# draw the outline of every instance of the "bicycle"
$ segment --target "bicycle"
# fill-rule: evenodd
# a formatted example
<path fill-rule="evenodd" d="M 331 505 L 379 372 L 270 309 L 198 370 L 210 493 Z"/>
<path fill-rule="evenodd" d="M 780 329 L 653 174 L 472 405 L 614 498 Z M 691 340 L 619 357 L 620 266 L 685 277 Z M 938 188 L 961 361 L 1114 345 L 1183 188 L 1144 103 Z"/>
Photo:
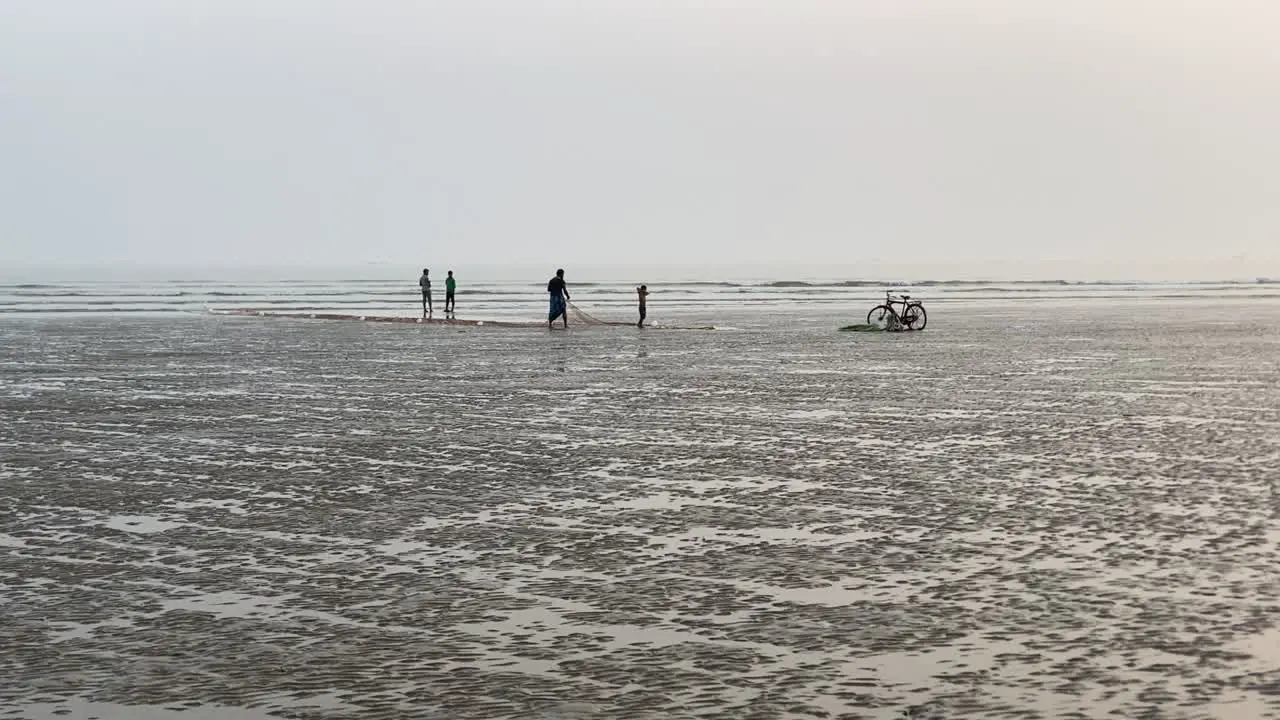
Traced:
<path fill-rule="evenodd" d="M 908 330 L 923 330 L 927 323 L 927 314 L 919 300 L 912 301 L 910 295 L 902 295 L 897 298 L 887 291 L 884 303 L 873 308 L 867 315 L 867 325 L 884 325 L 886 329 L 893 330 L 903 329 Z M 901 312 L 895 310 L 895 305 L 901 307 Z"/>

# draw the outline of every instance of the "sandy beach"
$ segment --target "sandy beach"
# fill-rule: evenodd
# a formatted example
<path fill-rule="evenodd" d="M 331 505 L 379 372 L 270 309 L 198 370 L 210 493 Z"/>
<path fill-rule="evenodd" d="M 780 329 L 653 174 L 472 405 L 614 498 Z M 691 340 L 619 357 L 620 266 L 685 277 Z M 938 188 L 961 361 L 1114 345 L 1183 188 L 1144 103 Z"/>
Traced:
<path fill-rule="evenodd" d="M 1274 300 L 1220 301 L 1207 297 L 1160 300 L 985 300 L 933 308 L 925 333 L 861 335 L 833 331 L 859 314 L 840 307 L 688 310 L 686 318 L 728 328 L 705 334 L 576 327 L 566 332 L 195 316 L 9 317 L 0 330 L 0 718 L 134 719 L 329 718 L 1265 718 L 1280 717 L 1280 310 Z"/>

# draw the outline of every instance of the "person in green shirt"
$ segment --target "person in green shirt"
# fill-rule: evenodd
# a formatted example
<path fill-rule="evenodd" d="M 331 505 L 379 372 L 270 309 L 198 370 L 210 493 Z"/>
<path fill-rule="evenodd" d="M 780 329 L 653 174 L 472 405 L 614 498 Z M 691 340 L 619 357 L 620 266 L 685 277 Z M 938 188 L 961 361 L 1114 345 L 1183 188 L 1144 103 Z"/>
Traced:
<path fill-rule="evenodd" d="M 448 271 L 445 283 L 446 292 L 445 299 L 445 313 L 453 313 L 455 309 L 455 301 L 456 281 L 453 275 L 453 270 Z"/>

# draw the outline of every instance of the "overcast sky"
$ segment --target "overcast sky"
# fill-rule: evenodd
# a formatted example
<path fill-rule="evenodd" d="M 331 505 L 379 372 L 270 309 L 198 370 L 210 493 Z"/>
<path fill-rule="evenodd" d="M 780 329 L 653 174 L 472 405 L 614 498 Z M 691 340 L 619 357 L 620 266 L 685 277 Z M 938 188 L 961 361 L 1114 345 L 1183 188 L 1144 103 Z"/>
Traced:
<path fill-rule="evenodd" d="M 0 0 L 0 263 L 188 263 L 627 264 L 788 263 L 952 267 L 958 276 L 997 266 L 999 275 L 1177 277 L 1280 275 L 1280 4 L 1272 0 L 851 0 L 552 2 L 541 0 Z"/>

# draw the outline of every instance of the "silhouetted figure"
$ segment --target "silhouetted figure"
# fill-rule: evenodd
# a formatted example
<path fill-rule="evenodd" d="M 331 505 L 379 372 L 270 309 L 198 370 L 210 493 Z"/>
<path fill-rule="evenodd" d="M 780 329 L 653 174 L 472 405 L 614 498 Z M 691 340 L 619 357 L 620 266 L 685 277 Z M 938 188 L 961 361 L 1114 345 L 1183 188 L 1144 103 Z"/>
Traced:
<path fill-rule="evenodd" d="M 445 313 L 453 313 L 455 309 L 455 303 L 456 281 L 451 270 L 447 272 L 447 277 L 445 283 L 446 294 L 445 301 Z"/>
<path fill-rule="evenodd" d="M 556 319 L 562 318 L 565 329 L 567 329 L 567 303 L 570 297 L 564 278 L 564 269 L 558 269 L 555 276 L 549 282 L 547 288 L 550 302 L 548 320 L 548 328 L 550 329 Z"/>
<path fill-rule="evenodd" d="M 423 314 L 425 316 L 433 312 L 432 301 L 431 281 L 429 277 L 429 269 L 424 268 L 421 276 L 419 280 L 422 296 Z"/>
<path fill-rule="evenodd" d="M 636 326 L 642 327 L 647 316 L 646 307 L 646 303 L 649 292 L 646 285 L 641 284 L 637 289 L 638 300 L 639 320 Z"/>

